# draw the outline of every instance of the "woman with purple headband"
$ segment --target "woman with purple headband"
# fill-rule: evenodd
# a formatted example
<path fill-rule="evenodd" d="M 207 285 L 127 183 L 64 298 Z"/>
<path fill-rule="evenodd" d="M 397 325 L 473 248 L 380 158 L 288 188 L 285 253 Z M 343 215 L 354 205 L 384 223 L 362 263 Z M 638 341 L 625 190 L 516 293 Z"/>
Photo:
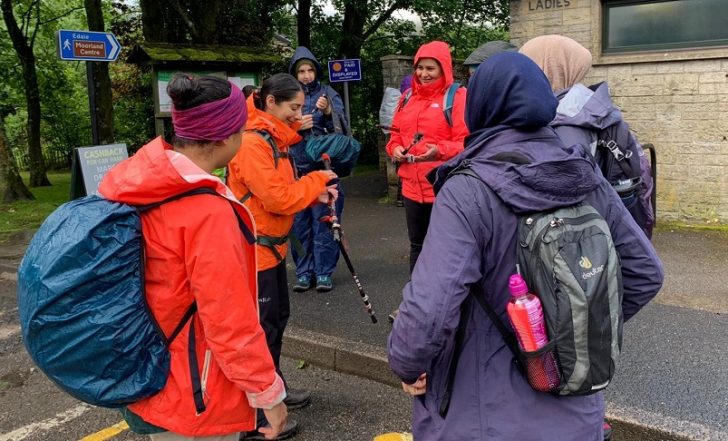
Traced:
<path fill-rule="evenodd" d="M 169 84 L 167 91 L 173 102 L 174 140 L 172 146 L 159 137 L 143 147 L 133 156 L 110 170 L 101 183 L 100 192 L 107 199 L 135 205 L 149 205 L 191 191 L 195 193 L 147 210 L 141 215 L 145 250 L 145 290 L 149 308 L 164 335 L 170 335 L 179 323 L 185 323 L 180 333 L 169 345 L 171 364 L 169 376 L 162 392 L 123 408 L 123 414 L 133 431 L 150 435 L 153 440 L 177 441 L 182 440 L 237 441 L 240 432 L 254 430 L 256 426 L 256 408 L 263 410 L 270 426 L 258 429 L 268 439 L 275 439 L 287 423 L 286 393 L 284 383 L 276 371 L 258 316 L 254 225 L 249 212 L 220 180 L 211 174 L 213 169 L 224 167 L 240 148 L 242 130 L 247 120 L 244 96 L 238 87 L 223 79 L 177 74 Z M 190 320 L 183 319 L 188 311 L 195 311 Z"/>

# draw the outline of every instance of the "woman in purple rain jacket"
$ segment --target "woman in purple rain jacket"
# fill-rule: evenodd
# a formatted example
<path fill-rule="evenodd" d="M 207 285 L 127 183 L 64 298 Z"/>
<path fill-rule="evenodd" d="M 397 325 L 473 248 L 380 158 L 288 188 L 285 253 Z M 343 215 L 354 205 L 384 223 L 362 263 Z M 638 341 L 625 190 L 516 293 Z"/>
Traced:
<path fill-rule="evenodd" d="M 631 218 L 612 187 L 598 173 L 581 148 L 565 146 L 548 124 L 553 120 L 558 103 L 542 70 L 523 54 L 508 52 L 493 56 L 481 65 L 471 80 L 466 102 L 466 122 L 470 131 L 464 152 L 441 166 L 434 177 L 437 196 L 424 246 L 405 293 L 388 345 L 390 366 L 403 382 L 404 389 L 415 396 L 413 403 L 414 440 L 485 440 L 602 441 L 603 394 L 575 397 L 559 397 L 533 390 L 512 362 L 514 357 L 490 319 L 475 302 L 461 318 L 461 307 L 468 298 L 469 287 L 475 285 L 507 323 L 508 276 L 515 272 L 517 213 L 542 211 L 586 201 L 598 210 L 610 226 L 616 250 L 621 259 L 624 290 L 623 309 L 625 321 L 635 315 L 661 288 L 664 271 L 652 245 Z M 439 413 L 453 356 L 454 338 L 460 320 L 467 320 L 462 349 L 454 379 L 449 411 L 443 419 Z M 465 162 L 493 189 L 492 193 L 472 177 L 457 175 L 445 180 L 448 173 Z M 501 152 L 515 152 L 530 158 L 531 164 L 520 165 L 488 159 Z"/>

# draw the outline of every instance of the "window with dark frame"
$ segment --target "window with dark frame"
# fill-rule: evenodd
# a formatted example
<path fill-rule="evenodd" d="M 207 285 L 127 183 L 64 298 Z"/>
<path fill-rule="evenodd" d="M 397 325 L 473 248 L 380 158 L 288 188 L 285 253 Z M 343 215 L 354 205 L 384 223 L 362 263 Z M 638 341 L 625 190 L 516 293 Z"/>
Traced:
<path fill-rule="evenodd" d="M 631 52 L 699 48 L 707 48 L 717 46 L 728 46 L 728 0 L 603 0 L 602 31 L 602 49 L 605 54 L 627 53 Z"/>

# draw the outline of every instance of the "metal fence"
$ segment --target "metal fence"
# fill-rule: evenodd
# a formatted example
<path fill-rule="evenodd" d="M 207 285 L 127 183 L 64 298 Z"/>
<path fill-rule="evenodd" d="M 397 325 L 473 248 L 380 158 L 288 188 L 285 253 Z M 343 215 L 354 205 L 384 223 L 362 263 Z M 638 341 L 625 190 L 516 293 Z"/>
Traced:
<path fill-rule="evenodd" d="M 59 149 L 48 149 L 43 151 L 43 156 L 47 169 L 58 170 L 66 170 L 70 169 L 71 163 L 71 158 L 70 153 Z M 21 151 L 17 149 L 13 149 L 13 154 L 20 170 L 25 171 L 29 170 L 29 154 L 25 151 Z"/>

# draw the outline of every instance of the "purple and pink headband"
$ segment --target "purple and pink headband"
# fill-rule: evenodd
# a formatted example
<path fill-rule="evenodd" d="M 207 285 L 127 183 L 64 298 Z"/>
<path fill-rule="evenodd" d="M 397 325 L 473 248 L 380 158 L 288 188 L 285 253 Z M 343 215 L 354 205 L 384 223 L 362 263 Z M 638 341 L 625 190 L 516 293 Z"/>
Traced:
<path fill-rule="evenodd" d="M 230 94 L 227 98 L 210 102 L 191 108 L 183 110 L 172 109 L 172 119 L 176 136 L 197 141 L 222 141 L 241 130 L 247 120 L 247 107 L 242 91 L 234 84 L 230 82 L 231 90 Z"/>

